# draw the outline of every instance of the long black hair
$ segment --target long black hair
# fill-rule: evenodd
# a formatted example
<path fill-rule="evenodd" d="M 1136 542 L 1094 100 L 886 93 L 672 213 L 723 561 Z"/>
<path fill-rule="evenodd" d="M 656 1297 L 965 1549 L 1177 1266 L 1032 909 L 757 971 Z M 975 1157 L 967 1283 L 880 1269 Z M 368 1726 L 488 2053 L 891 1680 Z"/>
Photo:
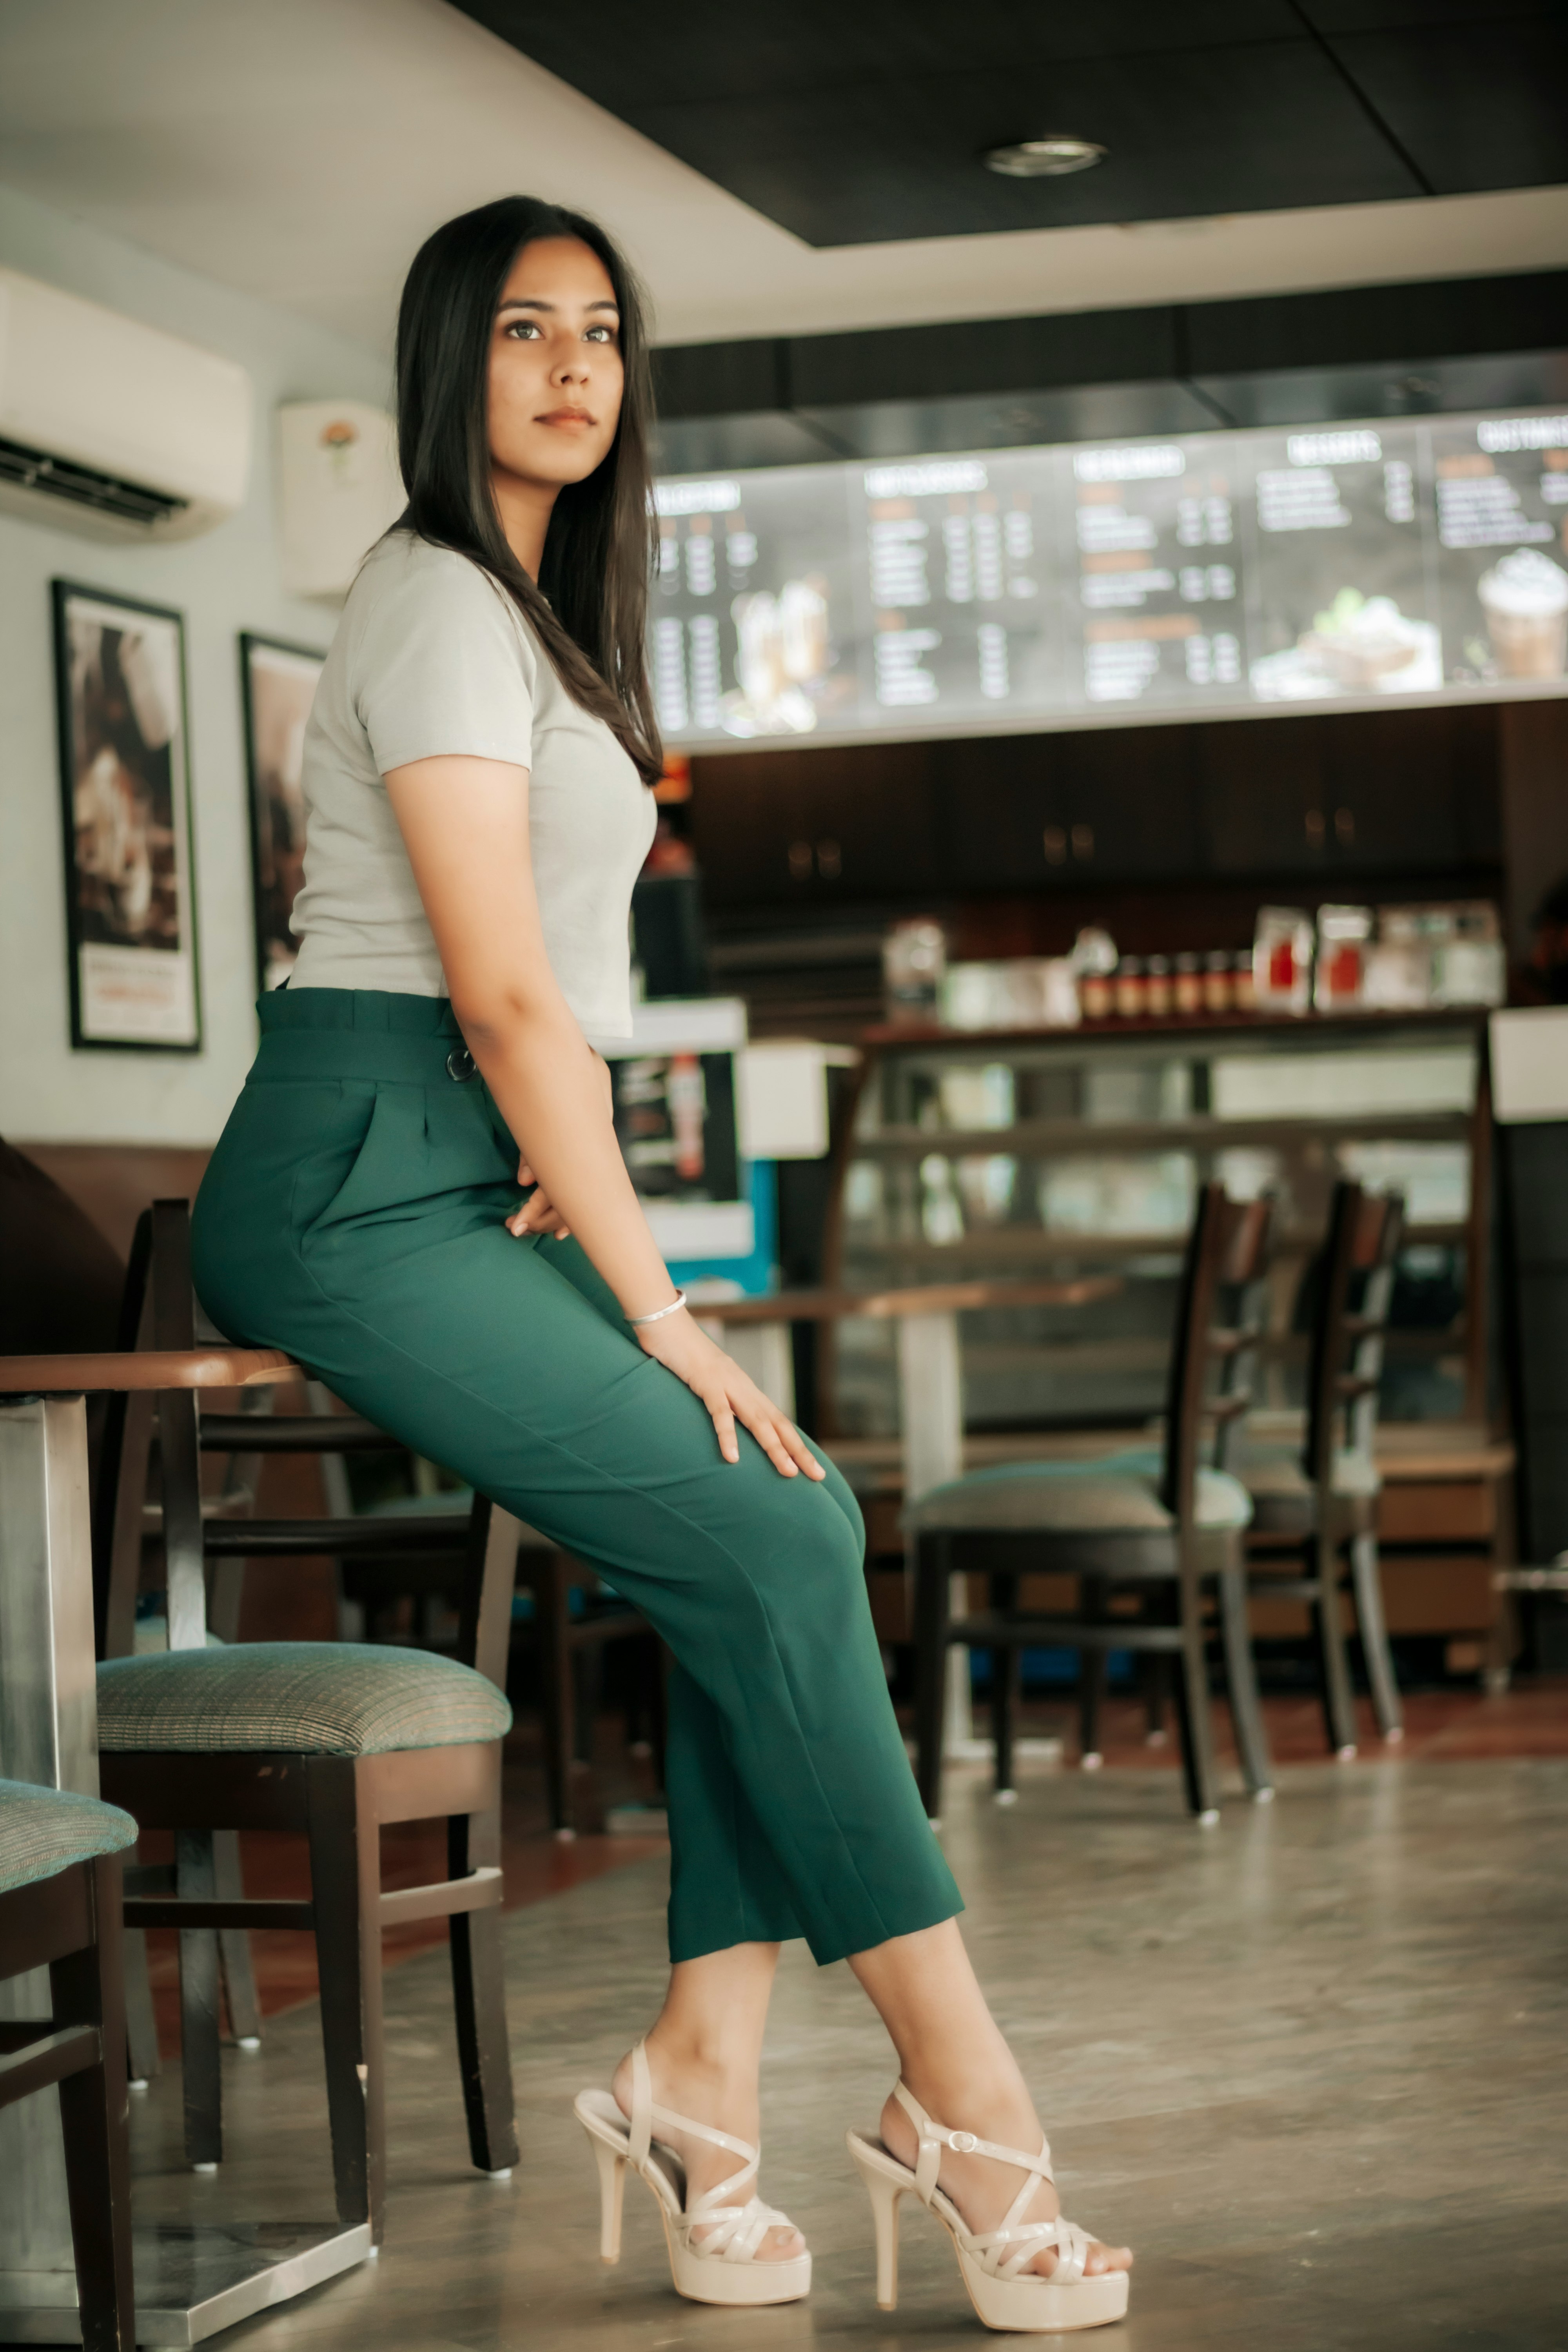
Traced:
<path fill-rule="evenodd" d="M 493 577 L 525 615 L 574 701 L 608 724 L 648 783 L 662 771 L 662 753 L 646 662 L 647 604 L 656 541 L 648 449 L 652 401 L 644 297 L 634 274 L 604 228 L 584 216 L 533 197 L 504 197 L 447 222 L 426 241 L 410 268 L 400 303 L 396 340 L 399 459 L 409 504 L 396 527 L 467 555 Z M 530 578 L 505 540 L 493 494 L 487 408 L 489 359 L 496 310 L 513 261 L 525 245 L 546 237 L 579 239 L 603 262 L 619 307 L 624 388 L 616 436 L 605 458 L 584 480 L 562 488 L 553 508 L 537 584 Z"/>

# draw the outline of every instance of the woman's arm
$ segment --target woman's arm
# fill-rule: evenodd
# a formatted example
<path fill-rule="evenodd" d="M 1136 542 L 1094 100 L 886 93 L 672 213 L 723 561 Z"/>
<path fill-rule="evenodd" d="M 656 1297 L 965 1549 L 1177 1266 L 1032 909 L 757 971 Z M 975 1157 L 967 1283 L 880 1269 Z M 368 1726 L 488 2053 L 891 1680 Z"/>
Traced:
<path fill-rule="evenodd" d="M 648 1314 L 672 1298 L 673 1286 L 627 1174 L 610 1116 L 604 1070 L 566 1003 L 546 958 L 531 869 L 526 770 L 499 761 L 453 756 L 426 759 L 392 771 L 385 779 L 464 1037 L 527 1163 L 563 1223 L 570 1228 L 629 1317 Z M 783 1474 L 824 1475 L 798 1432 L 687 1313 L 680 1311 L 636 1332 L 641 1346 L 688 1382 L 710 1411 L 725 1458 L 738 1460 L 735 1421 L 749 1428 Z"/>

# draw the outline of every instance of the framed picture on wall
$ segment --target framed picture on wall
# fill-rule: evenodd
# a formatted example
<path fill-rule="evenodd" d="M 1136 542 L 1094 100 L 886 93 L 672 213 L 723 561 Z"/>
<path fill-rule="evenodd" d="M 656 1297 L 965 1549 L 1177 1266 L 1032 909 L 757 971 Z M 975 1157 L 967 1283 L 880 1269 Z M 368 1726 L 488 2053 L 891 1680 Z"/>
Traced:
<path fill-rule="evenodd" d="M 52 584 L 67 898 L 72 1047 L 196 1052 L 201 1041 L 183 617 L 174 611 L 57 579 Z"/>
<path fill-rule="evenodd" d="M 246 632 L 239 639 L 245 719 L 258 978 L 262 993 L 275 988 L 289 976 L 298 950 L 289 926 L 293 904 L 302 880 L 305 824 L 301 775 L 304 730 L 325 656 L 320 652 Z"/>

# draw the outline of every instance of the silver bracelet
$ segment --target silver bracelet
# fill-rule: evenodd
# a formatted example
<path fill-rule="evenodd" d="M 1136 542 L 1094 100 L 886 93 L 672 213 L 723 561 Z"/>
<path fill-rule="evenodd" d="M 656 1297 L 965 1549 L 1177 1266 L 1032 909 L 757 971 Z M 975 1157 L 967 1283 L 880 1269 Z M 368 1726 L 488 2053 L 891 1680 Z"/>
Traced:
<path fill-rule="evenodd" d="M 678 1289 L 674 1299 L 668 1304 L 648 1314 L 626 1318 L 628 1324 L 634 1327 L 647 1326 L 661 1320 L 678 1311 L 687 1305 L 687 1295 L 683 1290 Z"/>

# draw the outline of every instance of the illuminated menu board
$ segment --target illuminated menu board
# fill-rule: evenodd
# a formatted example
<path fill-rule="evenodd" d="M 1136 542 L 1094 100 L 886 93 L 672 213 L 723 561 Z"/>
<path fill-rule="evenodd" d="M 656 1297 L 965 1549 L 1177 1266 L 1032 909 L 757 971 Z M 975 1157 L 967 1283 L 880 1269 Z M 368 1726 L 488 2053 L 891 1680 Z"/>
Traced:
<path fill-rule="evenodd" d="M 665 478 L 657 487 L 661 552 L 649 646 L 661 723 L 672 747 L 715 749 L 810 737 L 836 740 L 1079 725 L 1096 716 L 1167 715 L 1568 690 L 1568 415 L 1525 412 L 1079 446 Z"/>

